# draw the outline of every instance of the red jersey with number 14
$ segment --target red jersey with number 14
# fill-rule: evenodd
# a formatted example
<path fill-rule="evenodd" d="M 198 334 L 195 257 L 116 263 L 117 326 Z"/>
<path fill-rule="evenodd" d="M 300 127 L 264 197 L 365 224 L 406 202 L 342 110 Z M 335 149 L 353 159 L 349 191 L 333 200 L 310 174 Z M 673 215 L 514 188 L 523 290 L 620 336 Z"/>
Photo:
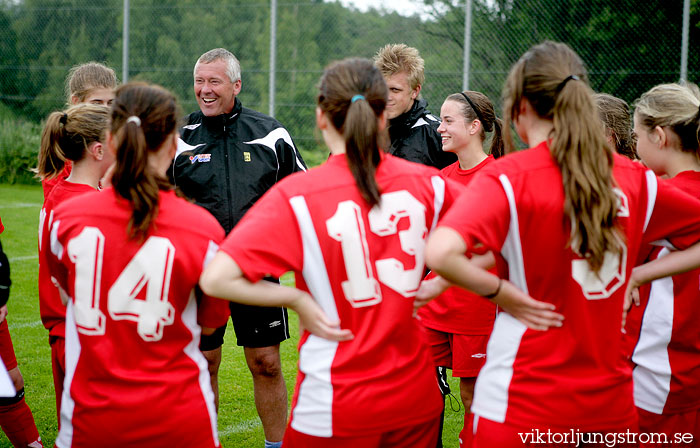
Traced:
<path fill-rule="evenodd" d="M 224 235 L 223 229 L 207 211 L 175 196 L 174 192 L 160 192 L 158 215 L 144 240 L 127 238 L 127 224 L 132 213 L 131 205 L 109 188 L 101 193 L 87 193 L 60 204 L 55 210 L 50 243 L 50 271 L 70 298 L 66 315 L 66 372 L 61 410 L 61 427 L 56 443 L 57 447 L 192 446 L 213 448 L 219 446 L 213 395 L 206 361 L 199 349 L 200 325 L 214 328 L 225 324 L 229 315 L 227 302 L 206 297 L 198 301 L 195 291 L 204 264 L 215 252 Z"/>
<path fill-rule="evenodd" d="M 656 176 L 642 166 L 615 154 L 613 173 L 618 204 L 617 219 L 624 236 L 624 249 L 621 254 L 607 254 L 599 273 L 592 272 L 588 262 L 569 248 L 570 224 L 564 213 L 564 194 L 561 174 L 545 142 L 534 148 L 506 156 L 483 169 L 439 225 L 452 228 L 462 235 L 469 249 L 480 243 L 504 257 L 507 262 L 509 280 L 536 299 L 552 303 L 564 317 L 563 326 L 543 332 L 529 329 L 505 311 L 498 314 L 487 350 L 487 360 L 477 379 L 472 412 L 487 419 L 520 427 L 539 426 L 566 429 L 573 425 L 582 432 L 623 430 L 636 427 L 636 412 L 632 397 L 632 371 L 622 355 L 621 313 L 626 284 L 642 243 L 668 237 L 676 247 L 684 248 L 700 240 L 700 201 L 664 183 L 658 183 Z"/>
<path fill-rule="evenodd" d="M 278 276 L 290 270 L 295 272 L 297 288 L 308 291 L 331 319 L 339 319 L 341 327 L 352 330 L 355 339 L 338 343 L 304 333 L 300 341 L 299 368 L 290 424 L 296 431 L 319 437 L 341 437 L 376 434 L 438 418 L 443 405 L 429 353 L 417 322 L 412 316 L 413 300 L 424 272 L 424 245 L 428 234 L 462 189 L 460 185 L 445 181 L 435 169 L 384 154 L 375 175 L 381 192 L 381 206 L 371 209 L 361 196 L 349 169 L 345 155 L 332 155 L 327 162 L 303 175 L 292 175 L 276 185 L 251 209 L 222 244 L 222 249 L 234 259 L 249 280 L 257 281 L 267 274 Z"/>

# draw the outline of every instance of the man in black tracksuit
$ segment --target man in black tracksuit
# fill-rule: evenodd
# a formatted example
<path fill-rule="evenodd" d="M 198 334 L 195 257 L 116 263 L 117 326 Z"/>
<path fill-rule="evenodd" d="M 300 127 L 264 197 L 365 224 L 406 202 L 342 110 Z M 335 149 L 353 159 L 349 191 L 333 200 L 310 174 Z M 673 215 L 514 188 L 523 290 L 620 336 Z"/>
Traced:
<path fill-rule="evenodd" d="M 456 154 L 442 152 L 441 136 L 437 131 L 440 121 L 426 109 L 428 103 L 419 97 L 424 78 L 424 62 L 416 49 L 402 44 L 387 45 L 378 51 L 374 58 L 375 64 L 385 78 L 389 92 L 386 113 L 389 120 L 389 134 L 391 142 L 389 153 L 407 160 L 441 169 L 457 161 Z"/>
<path fill-rule="evenodd" d="M 201 55 L 195 66 L 194 77 L 194 89 L 200 109 L 187 117 L 187 124 L 180 129 L 181 138 L 171 172 L 172 179 L 184 194 L 212 213 L 228 234 L 253 204 L 274 184 L 291 173 L 305 171 L 306 167 L 287 130 L 273 118 L 244 107 L 236 96 L 241 92 L 240 66 L 235 56 L 226 50 L 218 48 Z M 287 400 L 286 387 L 282 376 L 279 344 L 289 337 L 286 309 L 254 307 L 231 303 L 231 315 L 239 346 L 243 346 L 247 364 L 253 376 L 255 402 L 264 430 L 266 447 L 280 447 L 287 420 Z M 218 371 L 225 327 L 221 327 L 212 336 L 202 336 L 200 348 L 207 358 L 218 409 Z"/>

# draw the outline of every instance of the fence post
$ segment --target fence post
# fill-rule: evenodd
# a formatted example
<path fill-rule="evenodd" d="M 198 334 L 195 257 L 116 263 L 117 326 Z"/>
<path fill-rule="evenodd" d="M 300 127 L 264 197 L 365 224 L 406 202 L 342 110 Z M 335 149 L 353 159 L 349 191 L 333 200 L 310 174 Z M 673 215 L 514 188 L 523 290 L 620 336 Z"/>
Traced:
<path fill-rule="evenodd" d="M 127 83 L 128 81 L 129 69 L 128 64 L 129 66 L 129 0 L 123 0 L 123 7 L 124 8 L 123 15 L 123 40 L 122 63 L 122 83 Z"/>
<path fill-rule="evenodd" d="M 275 90 L 276 80 L 276 33 L 277 11 L 277 0 L 271 0 L 270 34 L 270 59 L 269 64 L 270 68 L 269 77 L 269 115 L 273 118 L 275 115 L 275 96 L 276 88 Z"/>
<path fill-rule="evenodd" d="M 463 58 L 464 62 L 463 69 L 463 77 L 462 90 L 465 91 L 469 89 L 470 54 L 471 34 L 472 10 L 472 0 L 465 0 L 465 22 L 464 33 Z"/>
<path fill-rule="evenodd" d="M 680 78 L 681 82 L 686 82 L 687 80 L 688 51 L 689 30 L 690 0 L 684 0 L 683 13 L 682 41 L 681 57 Z"/>

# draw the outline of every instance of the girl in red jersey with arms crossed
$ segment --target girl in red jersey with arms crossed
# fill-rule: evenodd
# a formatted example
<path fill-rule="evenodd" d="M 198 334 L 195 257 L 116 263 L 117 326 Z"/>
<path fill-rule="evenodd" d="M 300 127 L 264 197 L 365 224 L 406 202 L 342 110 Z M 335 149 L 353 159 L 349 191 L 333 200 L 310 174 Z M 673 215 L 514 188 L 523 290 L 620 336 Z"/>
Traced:
<path fill-rule="evenodd" d="M 634 348 L 632 353 L 635 403 L 639 414 L 641 432 L 666 433 L 671 441 L 676 433 L 692 433 L 695 441 L 700 440 L 700 327 L 697 323 L 697 317 L 700 312 L 700 268 L 683 274 L 654 281 L 649 288 L 641 288 L 643 307 L 633 307 L 628 316 L 626 330 Z M 637 151 L 643 162 L 659 176 L 668 176 L 661 183 L 673 185 L 695 197 L 700 197 L 700 93 L 696 85 L 664 84 L 653 88 L 637 99 L 634 116 L 634 131 L 637 137 Z M 668 256 L 673 246 L 654 247 L 649 259 Z"/>
<path fill-rule="evenodd" d="M 115 153 L 116 159 L 111 188 L 69 199 L 58 206 L 51 226 L 50 271 L 69 298 L 66 316 L 66 374 L 61 411 L 61 426 L 56 443 L 57 447 L 190 446 L 219 447 L 214 402 L 206 361 L 198 348 L 202 326 L 209 331 L 224 324 L 229 316 L 226 302 L 198 295 L 196 287 L 202 269 L 224 236 L 223 230 L 212 216 L 203 209 L 177 197 L 165 176 L 177 146 L 178 109 L 174 95 L 159 87 L 143 84 L 128 84 L 117 89 L 106 139 L 106 146 Z"/>
<path fill-rule="evenodd" d="M 106 106 L 87 104 L 79 104 L 68 109 L 64 112 L 54 112 L 48 117 L 42 134 L 41 145 L 38 160 L 37 173 L 42 178 L 50 178 L 64 169 L 64 160 L 72 161 L 74 167 L 67 178 L 59 177 L 40 213 L 38 246 L 39 254 L 39 270 L 38 283 L 40 312 L 43 324 L 49 332 L 57 415 L 59 415 L 65 370 L 65 306 L 49 273 L 48 260 L 50 253 L 50 230 L 54 217 L 54 208 L 71 197 L 97 190 L 100 179 L 114 160 L 114 156 L 100 141 L 104 136 L 108 126 L 109 110 Z"/>
<path fill-rule="evenodd" d="M 460 395 L 465 408 L 465 426 L 460 434 L 460 447 L 468 447 L 469 432 L 464 430 L 470 420 L 470 409 L 476 377 L 486 359 L 486 345 L 493 326 L 496 313 L 495 305 L 464 289 L 453 287 L 446 290 L 419 310 L 418 315 L 426 331 L 441 385 L 447 383 L 445 368 L 452 369 L 453 377 L 460 377 Z M 441 107 L 441 123 L 437 130 L 441 134 L 443 150 L 457 154 L 459 160 L 441 171 L 442 176 L 467 186 L 478 172 L 503 154 L 502 123 L 496 116 L 492 102 L 481 92 L 467 91 L 449 95 Z M 449 284 L 431 272 L 422 284 L 419 296 L 431 289 L 434 295 Z M 488 132 L 492 133 L 489 154 L 485 154 L 483 146 Z"/>
<path fill-rule="evenodd" d="M 510 155 L 484 168 L 429 239 L 426 255 L 428 265 L 451 282 L 497 300 L 503 310 L 496 319 L 487 350 L 487 360 L 477 379 L 472 410 L 474 417 L 474 447 L 521 447 L 533 433 L 550 430 L 583 438 L 569 442 L 590 442 L 593 433 L 615 436 L 637 431 L 637 417 L 632 397 L 632 375 L 622 356 L 622 312 L 627 284 L 633 287 L 680 268 L 686 269 L 700 265 L 700 225 L 700 202 L 658 181 L 655 175 L 640 165 L 610 151 L 580 59 L 565 43 L 544 42 L 525 53 L 510 71 L 503 94 L 507 128 L 513 122 L 520 138 L 532 148 Z M 539 326 L 539 319 L 517 314 L 518 308 L 511 305 L 510 298 L 523 292 L 554 305 L 563 316 L 562 326 L 543 332 L 534 332 L 524 324 Z M 642 243 L 668 237 L 677 248 L 693 248 L 662 264 L 646 265 L 631 271 Z M 466 256 L 479 245 L 504 257 L 508 268 L 501 280 L 472 264 Z M 505 141 L 513 146 L 508 132 Z"/>
<path fill-rule="evenodd" d="M 290 420 L 283 443 L 284 447 L 373 447 L 392 446 L 435 447 L 442 403 L 428 349 L 413 314 L 413 301 L 424 271 L 424 239 L 462 189 L 458 184 L 444 180 L 436 169 L 412 163 L 384 154 L 379 147 L 379 133 L 386 124 L 387 88 L 380 72 L 366 59 L 349 59 L 329 65 L 321 79 L 316 113 L 317 123 L 332 154 L 327 162 L 302 176 L 292 175 L 273 187 L 249 212 L 229 236 L 200 281 L 204 291 L 211 295 L 256 305 L 288 306 L 299 312 L 305 330 L 300 343 L 299 371 Z M 266 274 L 278 275 L 294 270 L 298 289 L 268 284 L 258 281 Z"/>

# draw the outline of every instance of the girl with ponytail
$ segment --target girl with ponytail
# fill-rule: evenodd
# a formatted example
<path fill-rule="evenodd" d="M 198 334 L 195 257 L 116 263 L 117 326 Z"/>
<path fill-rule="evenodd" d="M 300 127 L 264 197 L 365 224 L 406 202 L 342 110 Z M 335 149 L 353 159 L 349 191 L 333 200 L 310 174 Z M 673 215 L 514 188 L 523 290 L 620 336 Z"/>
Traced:
<path fill-rule="evenodd" d="M 630 341 L 634 383 L 634 397 L 638 412 L 641 432 L 665 433 L 671 438 L 675 432 L 686 432 L 700 435 L 700 332 L 696 319 L 700 309 L 698 294 L 700 288 L 700 268 L 686 273 L 652 282 L 650 288 L 640 289 L 641 306 L 632 308 L 627 319 L 626 336 Z M 661 84 L 643 94 L 635 103 L 634 132 L 637 137 L 637 151 L 643 162 L 659 176 L 666 176 L 660 183 L 672 185 L 696 198 L 700 197 L 700 92 L 695 84 Z M 650 260 L 670 255 L 669 248 L 648 246 Z"/>
<path fill-rule="evenodd" d="M 83 103 L 107 106 L 111 105 L 114 97 L 114 91 L 117 85 L 117 79 L 114 70 L 100 63 L 94 62 L 89 62 L 72 67 L 67 76 L 65 84 L 65 91 L 68 107 Z M 69 176 L 71 172 L 72 164 L 70 159 L 54 160 L 47 170 L 39 174 L 44 192 L 44 199 L 46 200 L 55 186 L 60 180 Z M 54 156 L 60 158 L 60 153 Z"/>
<path fill-rule="evenodd" d="M 200 280 L 202 288 L 208 294 L 251 305 L 292 307 L 299 314 L 303 330 L 300 345 L 300 369 L 290 422 L 282 444 L 286 447 L 325 447 L 436 446 L 442 402 L 429 355 L 413 313 L 413 300 L 424 272 L 424 239 L 461 191 L 460 185 L 440 177 L 438 170 L 386 155 L 379 138 L 386 125 L 387 87 L 381 74 L 368 59 L 349 59 L 331 64 L 320 79 L 316 121 L 331 154 L 326 163 L 303 174 L 293 174 L 274 186 L 248 213 L 230 234 Z M 297 288 L 274 285 L 259 280 L 267 274 L 277 275 L 294 270 Z"/>
<path fill-rule="evenodd" d="M 419 310 L 418 315 L 426 331 L 436 367 L 440 375 L 445 375 L 438 381 L 446 383 L 446 369 L 452 369 L 453 377 L 460 377 L 460 395 L 465 408 L 465 424 L 459 436 L 465 446 L 469 429 L 470 409 L 477 374 L 485 362 L 486 347 L 496 314 L 496 306 L 466 290 L 456 287 L 448 288 L 449 284 L 431 272 L 423 283 L 418 296 L 426 297 L 422 293 L 432 290 L 430 296 L 438 296 Z M 487 96 L 480 92 L 467 91 L 449 95 L 443 103 L 440 116 L 441 122 L 437 130 L 442 137 L 442 151 L 456 153 L 458 161 L 440 171 L 443 177 L 467 186 L 479 171 L 503 155 L 502 121 L 496 116 L 493 104 Z M 488 154 L 483 149 L 487 134 L 492 134 Z"/>
<path fill-rule="evenodd" d="M 80 104 L 68 108 L 64 111 L 51 113 L 47 119 L 42 135 L 37 167 L 36 171 L 41 179 L 56 179 L 53 189 L 44 202 L 40 215 L 38 240 L 39 262 L 38 288 L 41 319 L 49 334 L 57 413 L 60 409 L 65 371 L 65 330 L 66 308 L 51 278 L 48 265 L 50 238 L 50 227 L 55 218 L 54 213 L 57 206 L 73 197 L 97 190 L 100 180 L 114 160 L 113 154 L 101 143 L 107 130 L 109 118 L 109 109 L 105 106 L 86 104 Z M 71 161 L 73 168 L 67 177 L 55 176 L 64 171 L 65 161 Z"/>
<path fill-rule="evenodd" d="M 426 250 L 427 265 L 448 280 L 496 302 L 500 307 L 488 345 L 486 363 L 478 375 L 471 410 L 475 417 L 473 447 L 519 447 L 525 442 L 520 436 L 545 431 L 572 433 L 572 423 L 583 438 L 573 442 L 593 443 L 591 434 L 608 435 L 637 431 L 637 418 L 632 397 L 632 375 L 622 356 L 622 309 L 630 299 L 625 290 L 700 264 L 700 201 L 660 182 L 642 166 L 610 151 L 581 59 L 567 45 L 548 41 L 531 48 L 512 67 L 503 90 L 506 148 L 512 148 L 511 124 L 530 149 L 511 154 L 484 168 L 431 235 Z M 666 238 L 681 251 L 632 270 L 642 243 Z M 479 268 L 467 257 L 488 251 L 507 262 L 499 267 L 499 278 Z M 535 316 L 521 306 L 533 297 L 542 300 L 549 313 Z"/>
<path fill-rule="evenodd" d="M 224 235 L 223 229 L 207 211 L 176 196 L 165 175 L 175 153 L 179 112 L 174 95 L 162 88 L 134 82 L 117 88 L 105 141 L 108 149 L 116 158 L 111 187 L 64 201 L 55 209 L 48 246 L 49 271 L 67 300 L 65 384 L 57 446 L 193 446 L 214 448 L 219 446 L 213 392 L 208 377 L 207 363 L 198 348 L 200 335 L 226 323 L 229 311 L 226 302 L 202 296 L 196 287 L 201 271 Z"/>

